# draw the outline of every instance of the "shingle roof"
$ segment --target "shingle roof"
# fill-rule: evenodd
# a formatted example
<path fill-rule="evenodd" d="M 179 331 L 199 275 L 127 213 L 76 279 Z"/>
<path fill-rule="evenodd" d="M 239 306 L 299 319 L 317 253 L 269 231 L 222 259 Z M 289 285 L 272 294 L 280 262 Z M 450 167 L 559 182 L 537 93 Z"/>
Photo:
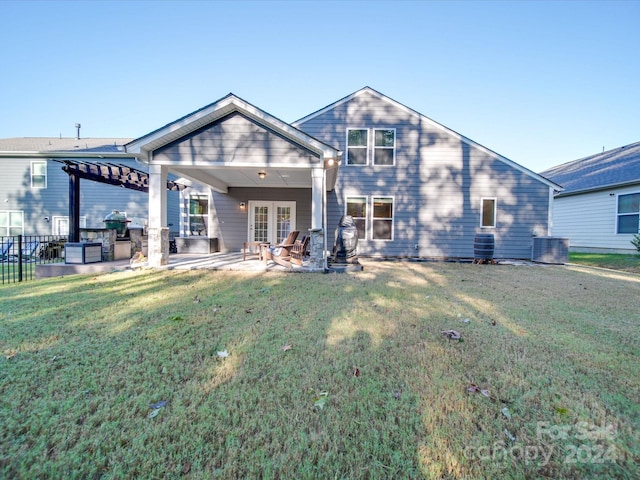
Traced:
<path fill-rule="evenodd" d="M 123 145 L 132 140 L 129 138 L 82 138 L 78 139 L 74 138 L 42 137 L 21 137 L 19 138 L 12 138 L 0 139 L 0 152 L 74 152 L 97 153 L 115 153 L 124 152 Z"/>
<path fill-rule="evenodd" d="M 640 183 L 640 142 L 632 144 L 576 160 L 549 169 L 539 174 L 566 188 L 561 196 L 636 183 Z"/>

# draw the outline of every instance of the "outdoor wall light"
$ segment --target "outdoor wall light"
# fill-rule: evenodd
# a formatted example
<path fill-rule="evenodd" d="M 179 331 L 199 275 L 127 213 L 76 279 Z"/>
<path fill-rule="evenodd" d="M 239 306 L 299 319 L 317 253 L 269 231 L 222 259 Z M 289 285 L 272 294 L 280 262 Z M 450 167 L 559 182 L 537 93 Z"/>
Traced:
<path fill-rule="evenodd" d="M 239 206 L 241 211 L 245 211 L 246 209 L 246 203 L 244 202 L 240 202 Z"/>
<path fill-rule="evenodd" d="M 42 219 L 46 222 L 49 223 L 50 219 L 48 216 L 46 216 Z"/>
<path fill-rule="evenodd" d="M 266 176 L 266 172 L 263 170 L 262 170 L 258 172 L 258 175 L 260 179 L 264 179 Z"/>

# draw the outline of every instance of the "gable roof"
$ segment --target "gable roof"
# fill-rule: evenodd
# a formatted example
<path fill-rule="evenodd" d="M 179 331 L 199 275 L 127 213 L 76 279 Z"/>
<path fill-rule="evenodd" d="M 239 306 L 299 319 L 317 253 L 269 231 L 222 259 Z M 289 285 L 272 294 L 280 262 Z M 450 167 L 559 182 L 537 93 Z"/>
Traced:
<path fill-rule="evenodd" d="M 410 114 L 418 117 L 435 128 L 443 131 L 462 142 L 491 155 L 510 166 L 558 191 L 562 191 L 563 187 L 556 183 L 497 153 L 443 125 L 401 103 L 394 100 L 368 86 L 366 86 L 361 89 L 331 104 L 308 115 L 292 123 L 293 126 L 298 127 L 302 124 L 326 112 L 352 100 L 356 97 L 365 94 L 369 94 L 396 107 L 401 109 Z"/>
<path fill-rule="evenodd" d="M 640 184 L 640 142 L 631 144 L 569 162 L 549 169 L 540 174 L 564 186 L 565 190 L 560 196 L 564 196 L 622 186 L 636 184 Z"/>
<path fill-rule="evenodd" d="M 130 142 L 125 145 L 126 151 L 141 156 L 143 160 L 151 152 L 163 146 L 175 141 L 208 125 L 234 112 L 239 112 L 263 126 L 273 131 L 295 143 L 302 145 L 318 154 L 321 159 L 338 159 L 341 152 L 283 121 L 258 108 L 231 93 L 215 102 L 195 111 L 152 132 Z"/>

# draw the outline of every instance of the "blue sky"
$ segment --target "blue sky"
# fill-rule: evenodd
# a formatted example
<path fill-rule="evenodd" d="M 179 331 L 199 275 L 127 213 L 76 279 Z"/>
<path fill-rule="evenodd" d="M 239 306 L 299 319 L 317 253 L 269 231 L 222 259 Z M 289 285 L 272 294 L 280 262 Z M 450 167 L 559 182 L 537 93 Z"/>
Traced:
<path fill-rule="evenodd" d="M 640 1 L 380 1 L 135 1 L 0 1 L 0 137 L 74 136 L 76 123 L 82 123 L 82 137 L 138 137 L 231 93 L 290 123 L 367 85 L 536 172 L 552 166 L 640 140 Z"/>

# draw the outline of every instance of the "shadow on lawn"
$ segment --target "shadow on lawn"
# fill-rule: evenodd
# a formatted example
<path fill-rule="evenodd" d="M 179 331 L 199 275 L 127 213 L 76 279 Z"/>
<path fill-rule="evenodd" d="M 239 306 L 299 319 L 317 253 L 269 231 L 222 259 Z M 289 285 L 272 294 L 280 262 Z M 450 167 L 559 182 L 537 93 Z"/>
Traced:
<path fill-rule="evenodd" d="M 204 475 L 225 478 L 317 478 L 334 475 L 351 478 L 505 476 L 612 472 L 599 465 L 563 465 L 559 456 L 546 466 L 541 458 L 512 457 L 513 450 L 503 446 L 502 456 L 489 462 L 476 453 L 502 439 L 506 429 L 518 435 L 519 445 L 541 446 L 536 430 L 537 421 L 570 426 L 580 419 L 614 421 L 620 427 L 618 441 L 633 443 L 626 436 L 634 422 L 628 399 L 639 387 L 613 375 L 605 359 L 627 372 L 637 334 L 627 330 L 629 342 L 612 349 L 617 331 L 631 326 L 588 321 L 591 317 L 605 319 L 614 304 L 593 302 L 593 294 L 603 277 L 557 268 L 542 280 L 517 267 L 496 267 L 382 263 L 367 265 L 360 275 L 339 275 L 207 272 L 122 273 L 6 288 L 2 311 L 2 347 L 8 358 L 1 386 L 8 404 L 17 406 L 2 413 L 9 447 L 1 471 L 9 477 L 26 468 L 31 476 L 55 475 L 152 476 Z M 489 388 L 497 400 L 467 394 L 470 381 Z M 464 343 L 449 342 L 439 332 L 454 327 L 464 332 Z M 155 418 L 148 418 L 150 404 L 167 401 Z M 507 405 L 515 418 L 509 420 L 499 412 Z M 570 410 L 568 418 L 558 414 L 558 407 Z M 568 318 L 553 318 L 556 311 Z M 550 317 L 555 331 L 549 335 Z"/>

